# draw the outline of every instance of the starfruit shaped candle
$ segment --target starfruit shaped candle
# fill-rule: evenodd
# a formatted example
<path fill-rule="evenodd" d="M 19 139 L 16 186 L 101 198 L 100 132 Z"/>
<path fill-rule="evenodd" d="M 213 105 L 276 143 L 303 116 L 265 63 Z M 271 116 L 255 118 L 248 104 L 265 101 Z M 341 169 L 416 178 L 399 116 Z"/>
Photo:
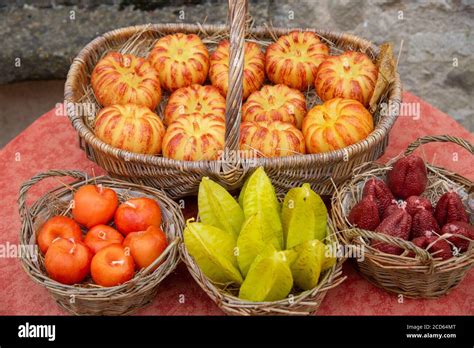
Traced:
<path fill-rule="evenodd" d="M 238 268 L 238 263 L 235 255 L 236 239 L 233 233 L 216 227 L 197 222 L 188 222 L 183 234 L 184 236 L 184 243 L 189 253 L 194 259 L 204 274 L 212 281 L 216 283 L 223 284 L 235 283 L 240 285 L 243 280 L 240 272 Z"/>
<path fill-rule="evenodd" d="M 239 296 L 242 299 L 255 302 L 276 301 L 283 299 L 288 296 L 293 286 L 293 280 L 290 265 L 296 256 L 294 251 L 278 251 L 270 245 L 258 256 L 254 260 L 240 289 Z"/>
<path fill-rule="evenodd" d="M 297 254 L 296 259 L 291 266 L 291 271 L 296 285 L 303 290 L 309 290 L 314 288 L 318 283 L 319 279 L 325 260 L 325 254 L 326 250 L 325 245 L 317 239 L 304 242 L 294 247 L 293 249 Z"/>
<path fill-rule="evenodd" d="M 244 277 L 246 276 L 251 265 L 255 258 L 264 250 L 267 245 L 273 245 L 276 249 L 280 249 L 280 245 L 278 240 L 273 232 L 263 217 L 262 212 L 258 212 L 248 218 L 243 225 L 239 236 L 237 242 L 238 253 L 237 258 L 241 272 Z"/>
<path fill-rule="evenodd" d="M 224 188 L 207 177 L 204 177 L 200 183 L 198 195 L 198 206 L 200 219 L 202 223 L 222 229 L 232 233 L 237 237 L 240 231 L 244 219 L 244 215 L 242 210 L 238 203 L 230 193 Z"/>
<path fill-rule="evenodd" d="M 290 249 L 299 244 L 306 241 L 315 239 L 322 240 L 326 237 L 327 225 L 327 209 L 320 196 L 311 189 L 310 185 L 306 183 L 299 187 L 289 190 L 284 200 L 281 214 L 282 216 L 283 232 L 285 241 L 286 249 Z"/>
<path fill-rule="evenodd" d="M 242 203 L 244 214 L 246 219 L 259 212 L 261 213 L 264 219 L 277 238 L 281 247 L 283 246 L 283 235 L 280 217 L 280 205 L 276 195 L 275 190 L 269 178 L 262 167 L 258 167 L 255 171 L 247 180 L 241 193 L 241 197 L 239 199 Z"/>

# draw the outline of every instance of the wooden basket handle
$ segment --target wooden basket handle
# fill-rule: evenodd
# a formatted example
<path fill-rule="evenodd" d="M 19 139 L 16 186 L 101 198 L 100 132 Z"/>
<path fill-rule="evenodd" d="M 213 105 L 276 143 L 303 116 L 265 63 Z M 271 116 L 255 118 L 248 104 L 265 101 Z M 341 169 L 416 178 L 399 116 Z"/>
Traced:
<path fill-rule="evenodd" d="M 34 176 L 29 180 L 25 182 L 20 186 L 18 202 L 19 208 L 20 217 L 23 219 L 27 218 L 31 218 L 28 207 L 26 203 L 28 193 L 32 186 L 45 179 L 52 177 L 70 177 L 81 180 L 84 180 L 88 178 L 87 174 L 79 171 L 69 170 L 51 170 L 46 172 L 38 174 Z"/>
<path fill-rule="evenodd" d="M 427 251 L 421 248 L 410 242 L 397 237 L 393 237 L 389 235 L 384 234 L 365 230 L 354 227 L 353 228 L 347 229 L 341 232 L 348 236 L 352 240 L 358 237 L 362 237 L 370 240 L 374 240 L 397 246 L 405 250 L 411 251 L 425 264 L 433 263 L 433 258 L 431 254 Z"/>
<path fill-rule="evenodd" d="M 471 143 L 464 139 L 453 136 L 447 135 L 438 135 L 434 136 L 427 136 L 421 137 L 417 139 L 409 145 L 405 151 L 405 155 L 409 155 L 415 151 L 421 145 L 433 142 L 449 142 L 454 143 L 461 146 L 467 150 L 472 154 L 474 153 L 474 147 Z"/>
<path fill-rule="evenodd" d="M 241 115 L 243 84 L 244 57 L 245 22 L 247 11 L 247 0 L 229 0 L 229 5 L 228 20 L 230 41 L 228 87 L 226 99 L 226 149 L 233 151 L 237 151 L 239 146 Z"/>

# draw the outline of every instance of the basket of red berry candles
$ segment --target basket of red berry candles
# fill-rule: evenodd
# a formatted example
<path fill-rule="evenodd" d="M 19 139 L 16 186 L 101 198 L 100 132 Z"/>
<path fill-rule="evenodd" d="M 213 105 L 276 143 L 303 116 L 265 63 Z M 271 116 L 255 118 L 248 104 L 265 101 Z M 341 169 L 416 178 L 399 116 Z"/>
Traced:
<path fill-rule="evenodd" d="M 420 145 L 431 142 L 453 142 L 473 153 L 473 145 L 462 139 L 446 135 L 421 137 L 410 145 L 402 156 L 393 159 L 386 164 L 368 163 L 357 171 L 352 179 L 340 187 L 333 196 L 333 219 L 340 231 L 340 239 L 345 245 L 359 246 L 364 257 L 357 263 L 357 267 L 366 279 L 385 290 L 406 296 L 430 298 L 444 295 L 459 284 L 474 263 L 474 228 L 471 223 L 473 215 L 468 203 L 473 184 L 470 180 L 450 171 L 424 162 L 422 158 L 411 153 Z"/>

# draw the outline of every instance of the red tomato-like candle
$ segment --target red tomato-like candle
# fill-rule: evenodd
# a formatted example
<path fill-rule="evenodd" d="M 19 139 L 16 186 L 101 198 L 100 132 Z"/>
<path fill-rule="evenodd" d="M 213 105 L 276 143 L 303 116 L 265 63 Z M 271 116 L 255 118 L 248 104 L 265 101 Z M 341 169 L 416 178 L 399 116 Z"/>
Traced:
<path fill-rule="evenodd" d="M 168 245 L 165 233 L 159 228 L 151 225 L 146 231 L 133 232 L 128 234 L 123 244 L 124 248 L 129 248 L 137 269 L 145 268 L 152 264 L 164 251 Z"/>
<path fill-rule="evenodd" d="M 68 217 L 64 216 L 54 216 L 44 223 L 38 233 L 37 238 L 37 242 L 40 249 L 44 255 L 53 241 L 54 240 L 59 237 L 66 239 L 72 238 L 76 241 L 82 241 L 82 233 L 79 225 L 72 219 Z"/>
<path fill-rule="evenodd" d="M 91 274 L 92 278 L 96 284 L 106 287 L 116 286 L 125 283 L 134 277 L 135 265 L 132 257 L 128 251 L 127 253 L 123 246 L 119 244 L 111 244 L 98 251 L 93 257 L 91 265 Z"/>
<path fill-rule="evenodd" d="M 72 211 L 72 215 L 77 222 L 89 229 L 96 225 L 103 224 L 107 224 L 113 217 L 118 204 L 118 198 L 116 193 L 114 190 L 104 187 L 101 185 L 83 185 L 73 194 L 74 204 Z"/>
<path fill-rule="evenodd" d="M 113 244 L 123 244 L 124 237 L 115 229 L 110 226 L 106 225 L 96 225 L 88 231 L 84 239 L 84 243 L 95 253 L 107 246 Z"/>
<path fill-rule="evenodd" d="M 93 253 L 86 245 L 79 241 L 76 241 L 72 238 L 66 239 L 59 237 L 52 242 L 45 255 L 45 267 L 48 274 L 51 278 L 61 283 L 70 285 L 82 282 L 90 272 L 90 266 Z"/>
<path fill-rule="evenodd" d="M 117 229 L 125 236 L 132 232 L 145 231 L 150 226 L 160 227 L 162 219 L 160 207 L 156 201 L 146 197 L 134 198 L 128 200 L 120 205 L 115 213 L 115 224 Z"/>

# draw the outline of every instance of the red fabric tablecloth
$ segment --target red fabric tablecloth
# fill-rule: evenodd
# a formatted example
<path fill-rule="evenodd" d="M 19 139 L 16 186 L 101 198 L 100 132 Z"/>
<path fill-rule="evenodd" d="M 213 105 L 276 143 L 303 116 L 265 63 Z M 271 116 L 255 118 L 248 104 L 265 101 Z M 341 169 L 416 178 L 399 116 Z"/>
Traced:
<path fill-rule="evenodd" d="M 18 245 L 19 239 L 20 222 L 17 203 L 18 191 L 21 184 L 37 173 L 51 169 L 77 169 L 98 175 L 104 172 L 87 158 L 78 147 L 78 141 L 76 133 L 65 116 L 57 116 L 54 109 L 41 117 L 5 147 L 0 154 L 1 161 L 0 190 L 2 206 L 0 212 L 0 246 Z M 397 295 L 388 293 L 368 283 L 354 269 L 348 261 L 343 270 L 348 279 L 338 287 L 329 291 L 319 310 L 318 315 L 472 315 L 474 311 L 474 272 L 470 272 L 458 288 L 442 298 L 431 300 L 404 299 L 401 304 Z M 33 282 L 22 269 L 19 259 L 9 253 L 0 256 L 0 315 L 62 315 L 66 313 L 56 305 L 45 289 Z M 221 311 L 194 282 L 182 263 L 174 273 L 163 282 L 157 296 L 151 305 L 136 313 L 142 315 L 221 315 Z M 462 137 L 474 143 L 474 136 L 448 116 L 409 93 L 404 93 L 404 103 L 420 103 L 420 117 L 416 119 L 405 115 L 398 119 L 391 133 L 389 146 L 381 161 L 385 161 L 403 151 L 410 142 L 423 135 L 447 134 Z M 474 161 L 467 151 L 453 144 L 430 144 L 422 147 L 420 153 L 429 161 L 457 172 L 473 180 Z M 33 192 L 36 196 L 49 190 L 51 186 L 43 186 Z M 194 214 L 188 207 L 186 215 Z M 185 301 L 180 301 L 183 294 Z"/>

